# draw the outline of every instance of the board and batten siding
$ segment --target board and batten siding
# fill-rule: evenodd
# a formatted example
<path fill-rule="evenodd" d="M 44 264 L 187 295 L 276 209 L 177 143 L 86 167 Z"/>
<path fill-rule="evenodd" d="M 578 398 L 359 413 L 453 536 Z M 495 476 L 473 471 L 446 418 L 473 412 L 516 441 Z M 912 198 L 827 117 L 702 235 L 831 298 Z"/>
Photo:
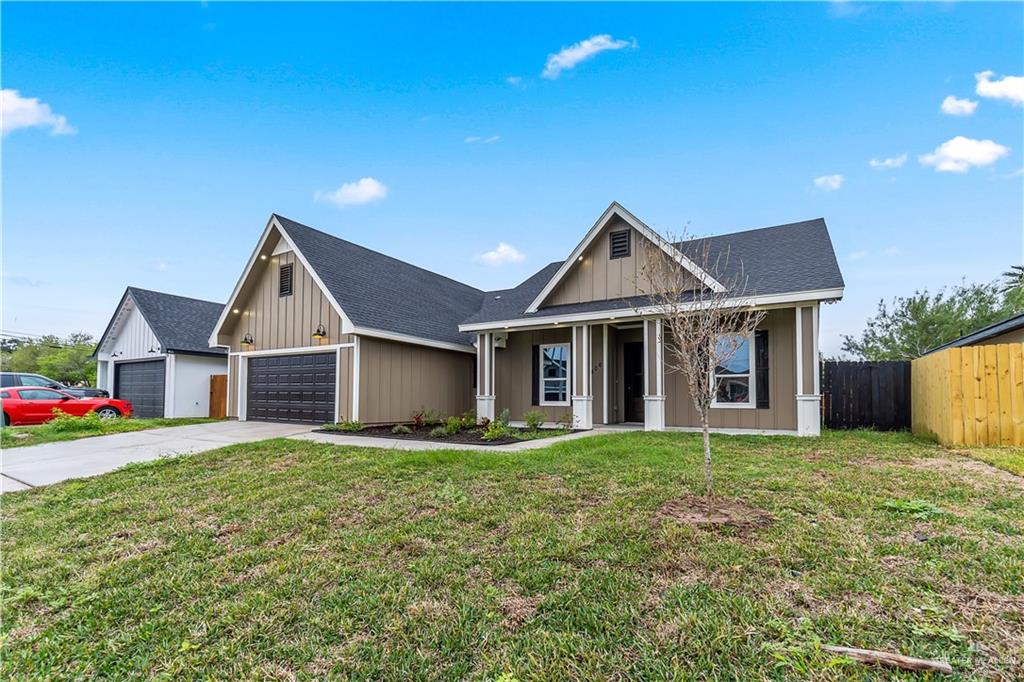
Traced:
<path fill-rule="evenodd" d="M 423 409 L 434 410 L 445 416 L 460 415 L 474 407 L 473 379 L 475 358 L 473 354 L 389 341 L 363 336 L 359 336 L 359 421 L 368 424 L 402 422 L 410 422 L 414 412 Z"/>
<path fill-rule="evenodd" d="M 563 328 L 516 332 L 509 333 L 506 348 L 497 348 L 495 355 L 495 415 L 501 414 L 502 410 L 509 409 L 511 420 L 521 420 L 525 412 L 532 410 L 541 410 L 548 422 L 554 422 L 572 412 L 571 404 L 563 406 L 533 406 L 533 358 L 532 354 L 534 346 L 544 344 L 571 343 L 572 328 L 567 326 Z M 573 392 L 569 383 L 569 393 Z"/>
<path fill-rule="evenodd" d="M 762 430 L 793 430 L 797 429 L 796 404 L 796 346 L 795 309 L 770 310 L 758 329 L 768 330 L 769 360 L 769 409 L 743 408 L 711 408 L 709 421 L 712 428 L 728 428 Z M 666 402 L 666 425 L 678 427 L 700 427 L 700 421 L 688 392 L 686 376 L 668 371 L 665 376 Z M 812 330 L 809 316 L 804 326 L 805 346 L 805 358 L 811 355 Z M 813 358 L 805 365 L 804 382 L 813 388 Z"/>
<path fill-rule="evenodd" d="M 117 361 L 136 359 L 151 359 L 165 354 L 159 341 L 139 309 L 129 300 L 126 305 L 130 308 L 127 313 L 125 319 L 117 333 L 112 346 L 105 354 L 118 353 Z"/>
<path fill-rule="evenodd" d="M 230 312 L 218 340 L 229 346 L 232 352 L 291 348 L 342 343 L 351 341 L 350 335 L 343 335 L 341 318 L 325 294 L 299 260 L 293 250 L 262 260 L 256 260 L 247 282 L 234 305 L 241 313 Z M 279 273 L 281 264 L 293 264 L 293 293 L 288 296 L 279 296 Z M 328 332 L 327 337 L 318 343 L 312 339 L 312 334 L 320 323 Z M 246 333 L 253 335 L 254 344 L 250 347 L 242 348 L 241 341 Z"/>
<path fill-rule="evenodd" d="M 618 217 L 604 228 L 582 254 L 582 260 L 577 261 L 548 297 L 542 306 L 548 306 L 605 300 L 616 300 L 626 297 L 642 294 L 644 290 L 649 290 L 643 277 L 644 249 L 657 247 Z M 629 257 L 610 259 L 610 233 L 625 229 L 631 230 L 631 247 Z"/>

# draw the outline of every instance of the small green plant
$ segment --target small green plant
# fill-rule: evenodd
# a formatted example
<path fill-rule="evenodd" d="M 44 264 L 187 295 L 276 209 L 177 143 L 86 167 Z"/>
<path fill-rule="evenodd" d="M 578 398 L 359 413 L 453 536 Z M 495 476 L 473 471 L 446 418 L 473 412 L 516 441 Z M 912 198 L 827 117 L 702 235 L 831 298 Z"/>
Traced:
<path fill-rule="evenodd" d="M 463 430 L 467 430 L 472 428 L 476 426 L 476 414 L 474 410 L 470 410 L 464 413 L 461 417 L 462 425 Z"/>
<path fill-rule="evenodd" d="M 525 423 L 528 430 L 533 431 L 539 430 L 543 425 L 545 421 L 545 414 L 539 410 L 529 410 L 523 414 L 523 420 Z"/>
<path fill-rule="evenodd" d="M 446 437 L 450 435 L 446 427 L 444 426 L 436 426 L 429 432 L 429 437 L 434 438 L 442 438 Z"/>
<path fill-rule="evenodd" d="M 362 422 L 354 420 L 343 420 L 339 422 L 324 425 L 324 430 L 332 431 L 355 432 L 363 430 L 365 426 Z"/>
<path fill-rule="evenodd" d="M 556 422 L 559 426 L 567 430 L 573 430 L 575 426 L 575 420 L 573 416 L 572 412 L 566 412 L 562 414 Z"/>
<path fill-rule="evenodd" d="M 430 409 L 423 411 L 423 421 L 425 426 L 435 426 L 441 424 L 443 420 L 440 413 L 437 410 Z"/>
<path fill-rule="evenodd" d="M 486 441 L 493 441 L 508 437 L 513 437 L 514 431 L 505 423 L 498 419 L 489 423 L 483 431 L 481 438 Z"/>
<path fill-rule="evenodd" d="M 940 515 L 944 513 L 942 509 L 924 500 L 888 500 L 882 505 L 884 509 L 897 513 L 907 515 L 914 519 L 923 520 L 931 517 Z"/>
<path fill-rule="evenodd" d="M 511 417 L 510 409 L 506 408 L 499 414 L 495 421 L 499 422 L 508 427 Z"/>
<path fill-rule="evenodd" d="M 412 429 L 404 424 L 395 424 L 391 430 L 391 433 L 397 435 L 409 434 L 412 433 Z"/>
<path fill-rule="evenodd" d="M 452 416 L 445 419 L 444 428 L 448 436 L 449 435 L 454 435 L 463 430 L 463 422 L 460 417 Z"/>
<path fill-rule="evenodd" d="M 78 432 L 101 431 L 103 428 L 103 421 L 96 412 L 90 412 L 80 416 L 73 416 L 62 411 L 58 408 L 54 408 L 53 411 L 55 418 L 48 423 L 48 427 L 53 431 L 58 432 Z"/>

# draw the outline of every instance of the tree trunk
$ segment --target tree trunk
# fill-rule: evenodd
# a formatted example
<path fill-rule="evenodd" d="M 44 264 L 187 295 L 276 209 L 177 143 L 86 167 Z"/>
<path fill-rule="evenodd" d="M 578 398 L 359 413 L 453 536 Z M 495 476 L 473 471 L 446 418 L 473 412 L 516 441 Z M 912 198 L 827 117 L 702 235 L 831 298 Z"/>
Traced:
<path fill-rule="evenodd" d="M 706 485 L 706 494 L 709 498 L 713 496 L 713 478 L 711 454 L 710 440 L 708 419 L 705 416 L 702 420 L 702 428 L 704 452 L 704 473 Z"/>

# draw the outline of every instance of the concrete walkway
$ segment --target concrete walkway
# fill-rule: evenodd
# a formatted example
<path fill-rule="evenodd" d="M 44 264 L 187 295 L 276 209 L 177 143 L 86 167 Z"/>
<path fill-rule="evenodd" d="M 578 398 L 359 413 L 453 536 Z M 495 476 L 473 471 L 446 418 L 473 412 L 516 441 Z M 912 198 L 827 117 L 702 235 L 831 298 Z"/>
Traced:
<path fill-rule="evenodd" d="M 308 433 L 314 426 L 255 422 L 222 421 L 211 423 L 169 427 L 8 449 L 3 450 L 0 468 L 0 492 L 7 492 L 55 483 L 66 479 L 93 476 L 111 471 L 129 463 L 150 461 L 162 457 L 196 453 L 229 445 Z"/>
<path fill-rule="evenodd" d="M 434 450 L 464 450 L 494 452 L 516 452 L 542 448 L 556 443 L 610 433 L 610 429 L 596 428 L 589 431 L 580 431 L 554 437 L 511 443 L 503 445 L 478 445 L 459 443 L 446 443 L 418 440 L 408 440 L 377 437 L 348 435 L 343 433 L 307 432 L 290 437 L 299 440 L 307 440 L 338 445 L 354 446 L 415 451 Z"/>

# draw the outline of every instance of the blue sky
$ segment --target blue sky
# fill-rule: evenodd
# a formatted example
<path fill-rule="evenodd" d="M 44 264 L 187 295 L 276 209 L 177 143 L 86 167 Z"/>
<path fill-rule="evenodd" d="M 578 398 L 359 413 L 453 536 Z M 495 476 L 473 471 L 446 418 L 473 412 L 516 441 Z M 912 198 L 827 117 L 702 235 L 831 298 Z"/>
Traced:
<path fill-rule="evenodd" d="M 1018 82 L 1001 80 L 1024 73 L 1024 6 L 1018 4 L 539 5 L 4 4 L 2 18 L 4 331 L 100 334 L 126 284 L 217 300 L 226 300 L 271 211 L 478 286 L 496 288 L 514 285 L 548 262 L 564 258 L 610 201 L 618 200 L 657 230 L 714 234 L 823 216 L 827 220 L 847 284 L 845 300 L 822 311 L 822 348 L 838 352 L 840 333 L 857 333 L 879 299 L 968 280 L 991 281 L 1022 256 L 1024 134 Z M 523 258 L 481 258 L 504 242 Z M 550 64 L 549 57 L 590 38 Z"/>

